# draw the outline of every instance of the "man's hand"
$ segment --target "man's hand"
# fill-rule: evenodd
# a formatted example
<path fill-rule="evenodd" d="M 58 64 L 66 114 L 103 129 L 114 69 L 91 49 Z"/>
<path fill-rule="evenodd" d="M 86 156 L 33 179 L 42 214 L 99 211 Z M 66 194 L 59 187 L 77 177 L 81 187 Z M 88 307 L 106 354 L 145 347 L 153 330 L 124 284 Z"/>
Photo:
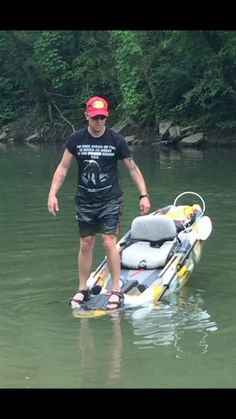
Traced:
<path fill-rule="evenodd" d="M 148 213 L 150 209 L 151 206 L 149 198 L 145 196 L 146 197 L 141 198 L 140 201 L 140 209 L 141 215 L 144 215 Z"/>
<path fill-rule="evenodd" d="M 54 196 L 50 196 L 49 194 L 48 203 L 48 210 L 50 214 L 56 216 L 56 212 L 60 211 L 59 210 L 58 200 L 57 199 L 55 195 Z"/>

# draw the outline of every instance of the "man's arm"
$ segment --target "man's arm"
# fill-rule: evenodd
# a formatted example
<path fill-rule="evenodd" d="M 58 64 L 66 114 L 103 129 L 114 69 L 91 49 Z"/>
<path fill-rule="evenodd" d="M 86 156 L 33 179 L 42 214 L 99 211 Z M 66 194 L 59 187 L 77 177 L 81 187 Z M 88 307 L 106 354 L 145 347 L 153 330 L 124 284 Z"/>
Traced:
<path fill-rule="evenodd" d="M 56 198 L 57 193 L 63 184 L 67 174 L 72 162 L 74 156 L 66 149 L 58 166 L 53 176 L 49 193 L 48 198 L 48 210 L 50 214 L 56 216 L 56 212 L 59 211 L 59 207 L 57 197 Z"/>
<path fill-rule="evenodd" d="M 129 171 L 131 177 L 133 181 L 139 192 L 140 196 L 144 195 L 144 197 L 140 198 L 140 210 L 142 215 L 147 214 L 149 211 L 151 206 L 149 198 L 145 181 L 143 176 L 139 168 L 132 158 L 126 158 L 122 160 L 122 161 Z"/>

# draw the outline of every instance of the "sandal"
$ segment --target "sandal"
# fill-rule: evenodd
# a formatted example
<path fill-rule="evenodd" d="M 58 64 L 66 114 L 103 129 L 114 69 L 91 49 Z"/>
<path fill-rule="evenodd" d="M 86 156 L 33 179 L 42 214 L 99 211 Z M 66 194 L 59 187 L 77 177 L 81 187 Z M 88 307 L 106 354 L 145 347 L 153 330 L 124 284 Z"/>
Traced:
<path fill-rule="evenodd" d="M 121 291 L 109 291 L 109 292 L 105 294 L 110 296 L 114 295 L 118 296 L 118 301 L 110 301 L 108 300 L 106 308 L 108 310 L 113 310 L 118 309 L 121 305 L 123 301 L 123 292 Z M 110 306 L 110 305 L 114 307 L 108 307 L 108 305 Z"/>
<path fill-rule="evenodd" d="M 74 298 L 74 297 L 69 300 L 69 304 L 72 306 L 71 302 L 77 303 L 75 304 L 79 305 L 88 300 L 90 296 L 90 290 L 88 289 L 80 289 L 76 292 L 75 296 L 76 295 L 79 293 L 80 293 L 85 297 L 82 299 L 78 299 Z"/>

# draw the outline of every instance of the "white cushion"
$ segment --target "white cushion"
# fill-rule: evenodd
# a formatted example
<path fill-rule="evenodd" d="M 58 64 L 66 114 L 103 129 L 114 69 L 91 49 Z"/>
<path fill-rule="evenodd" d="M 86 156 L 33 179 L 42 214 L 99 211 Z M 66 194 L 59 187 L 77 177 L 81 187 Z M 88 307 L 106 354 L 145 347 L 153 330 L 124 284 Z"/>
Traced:
<path fill-rule="evenodd" d="M 164 266 L 167 260 L 169 254 L 173 245 L 173 241 L 165 241 L 160 248 L 151 247 L 149 242 L 140 241 L 133 244 L 124 249 L 121 253 L 121 260 L 122 266 L 132 269 L 138 269 L 142 267 L 146 269 L 153 269 Z"/>
<path fill-rule="evenodd" d="M 159 214 L 155 215 L 149 214 L 150 215 L 140 216 L 136 217 L 132 222 L 131 227 L 131 239 L 139 240 L 144 241 L 144 240 L 151 241 L 169 240 L 173 239 L 176 235 L 176 227 L 174 221 L 166 215 Z"/>

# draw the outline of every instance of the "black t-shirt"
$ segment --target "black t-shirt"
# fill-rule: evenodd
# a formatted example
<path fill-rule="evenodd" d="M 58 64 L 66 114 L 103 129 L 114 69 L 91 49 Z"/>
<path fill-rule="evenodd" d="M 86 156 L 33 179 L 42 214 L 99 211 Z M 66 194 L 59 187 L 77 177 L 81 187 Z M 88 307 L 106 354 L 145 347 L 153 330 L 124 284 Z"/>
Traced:
<path fill-rule="evenodd" d="M 90 135 L 87 128 L 79 130 L 72 134 L 66 141 L 65 146 L 76 158 L 78 165 L 78 185 L 75 200 L 77 204 L 89 204 L 108 201 L 114 198 L 118 198 L 122 196 L 122 192 L 118 180 L 118 169 L 117 164 L 119 160 L 131 157 L 131 152 L 123 136 L 114 132 L 111 128 L 106 127 L 104 134 L 100 137 L 94 137 Z"/>

